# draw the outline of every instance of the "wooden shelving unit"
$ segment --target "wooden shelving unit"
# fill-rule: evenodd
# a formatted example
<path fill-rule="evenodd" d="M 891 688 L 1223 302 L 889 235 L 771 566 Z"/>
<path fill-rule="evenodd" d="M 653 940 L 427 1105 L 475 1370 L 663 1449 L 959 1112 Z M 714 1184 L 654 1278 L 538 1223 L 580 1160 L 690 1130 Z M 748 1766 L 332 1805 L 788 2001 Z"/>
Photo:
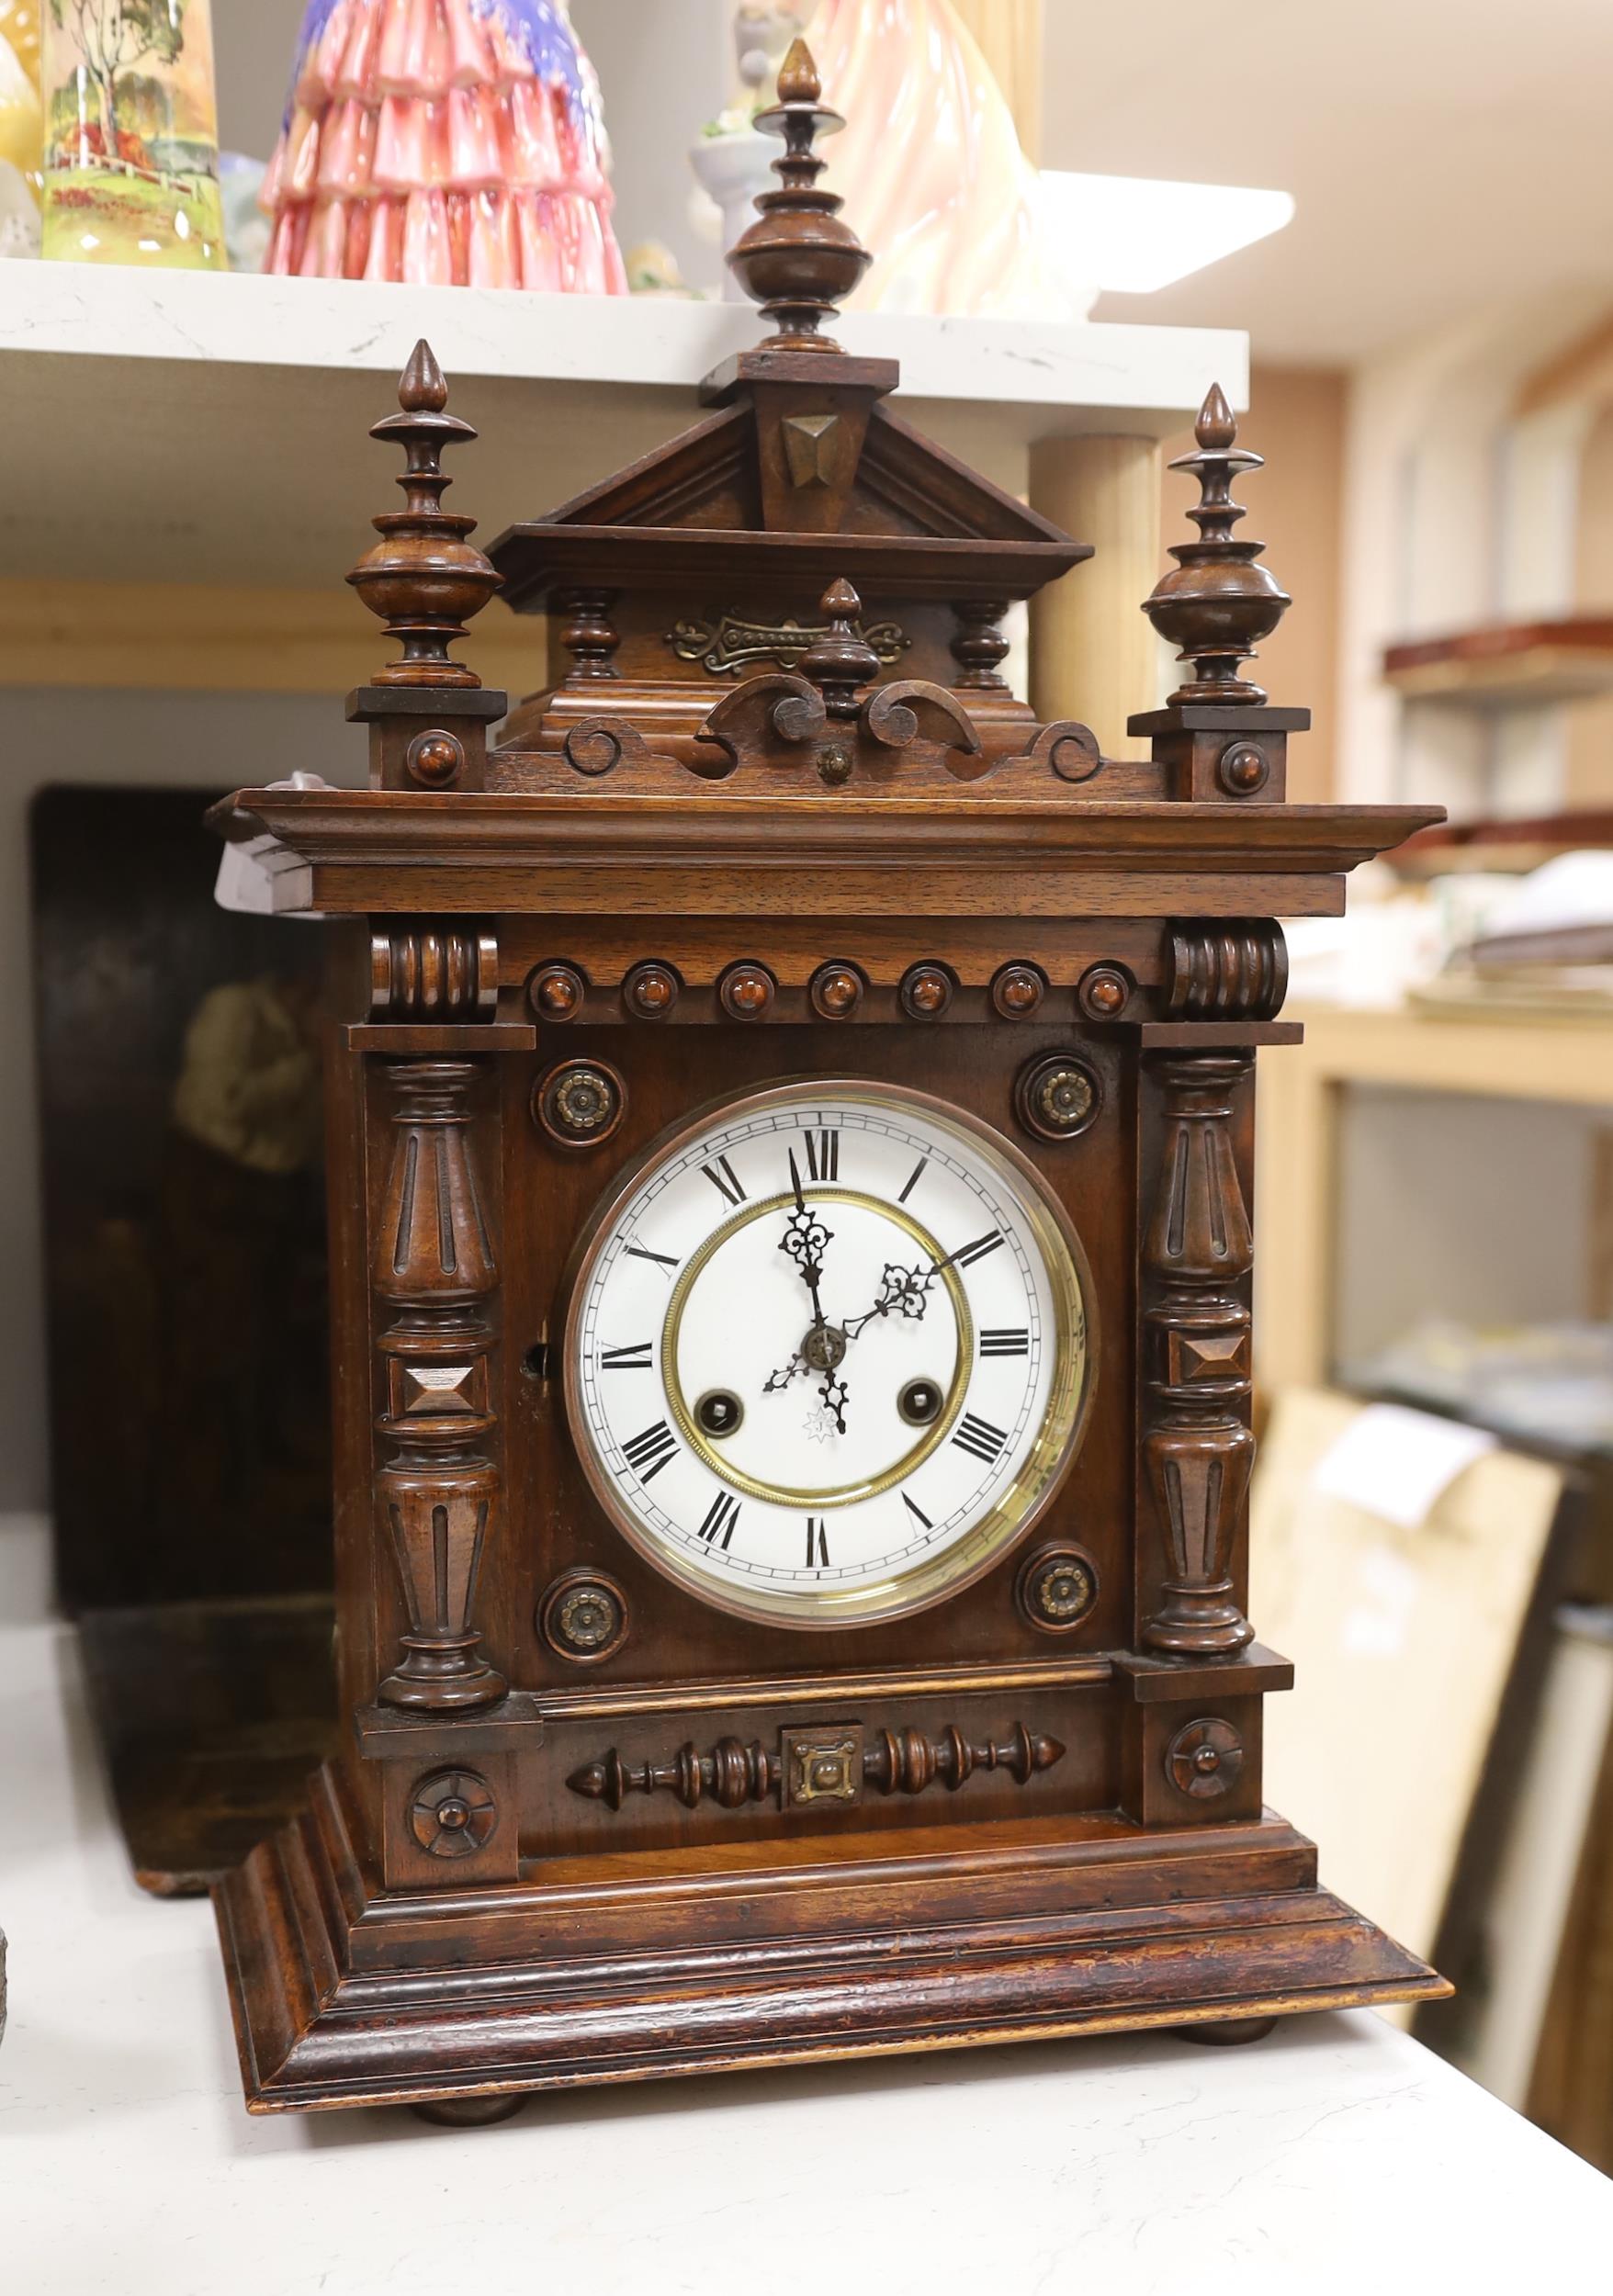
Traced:
<path fill-rule="evenodd" d="M 1260 1064 L 1259 1088 L 1263 1143 L 1258 1218 L 1263 1267 L 1273 1272 L 1256 1301 L 1257 1373 L 1263 1385 L 1324 1386 L 1331 1375 L 1338 1241 L 1336 1231 L 1342 1091 L 1359 1086 L 1613 1110 L 1613 1019 L 1444 1019 L 1410 1012 L 1295 1007 L 1306 1031 L 1304 1044 Z"/>
<path fill-rule="evenodd" d="M 1613 690 L 1613 615 L 1574 615 L 1486 626 L 1386 647 L 1383 657 L 1384 681 L 1405 698 L 1493 709 L 1551 704 L 1593 698 Z"/>

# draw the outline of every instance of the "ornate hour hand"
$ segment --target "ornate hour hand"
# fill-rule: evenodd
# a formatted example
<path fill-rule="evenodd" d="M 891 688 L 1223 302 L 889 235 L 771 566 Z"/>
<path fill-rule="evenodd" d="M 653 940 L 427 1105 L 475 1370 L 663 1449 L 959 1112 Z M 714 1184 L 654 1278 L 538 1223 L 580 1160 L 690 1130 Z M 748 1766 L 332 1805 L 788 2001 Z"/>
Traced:
<path fill-rule="evenodd" d="M 787 1157 L 796 1208 L 790 1215 L 779 1247 L 794 1259 L 812 1292 L 818 1317 L 821 1322 L 821 1311 L 818 1305 L 818 1284 L 821 1275 L 824 1250 L 833 1234 L 806 1202 L 795 1156 L 793 1149 Z"/>

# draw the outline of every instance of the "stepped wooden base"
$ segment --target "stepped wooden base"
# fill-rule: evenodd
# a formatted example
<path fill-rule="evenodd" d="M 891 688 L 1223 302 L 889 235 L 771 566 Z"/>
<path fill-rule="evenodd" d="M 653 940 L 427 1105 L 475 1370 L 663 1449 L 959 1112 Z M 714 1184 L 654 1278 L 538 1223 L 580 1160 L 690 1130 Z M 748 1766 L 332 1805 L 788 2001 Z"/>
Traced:
<path fill-rule="evenodd" d="M 533 1864 L 530 1878 L 507 1888 L 387 1892 L 360 1871 L 336 1773 L 322 1772 L 310 1810 L 259 1848 L 215 1892 L 247 2101 L 253 2111 L 465 2100 L 552 2088 L 1277 2014 L 1446 1995 L 1446 1981 L 1315 1884 L 1313 1847 L 1279 1818 L 1162 1832 L 1107 1817 L 919 1831 L 784 1844 Z"/>

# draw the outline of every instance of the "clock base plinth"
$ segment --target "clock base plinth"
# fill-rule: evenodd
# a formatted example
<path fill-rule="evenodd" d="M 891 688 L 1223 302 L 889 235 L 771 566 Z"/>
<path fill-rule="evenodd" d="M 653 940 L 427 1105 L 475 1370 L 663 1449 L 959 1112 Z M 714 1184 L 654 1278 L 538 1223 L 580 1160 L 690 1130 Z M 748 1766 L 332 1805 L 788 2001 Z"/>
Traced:
<path fill-rule="evenodd" d="M 326 1769 L 303 1816 L 257 1849 L 214 1893 L 247 2100 L 253 2111 L 388 2104 L 500 2103 L 530 2090 L 1153 2027 L 1173 2028 L 1448 1995 L 1447 1981 L 1316 1884 L 1314 1850 L 1280 1818 L 1146 1830 L 1109 1814 L 839 1839 L 832 1853 L 800 1840 L 610 1861 L 533 1862 L 523 1882 L 485 1888 L 384 1890 L 355 1856 L 339 1773 Z"/>

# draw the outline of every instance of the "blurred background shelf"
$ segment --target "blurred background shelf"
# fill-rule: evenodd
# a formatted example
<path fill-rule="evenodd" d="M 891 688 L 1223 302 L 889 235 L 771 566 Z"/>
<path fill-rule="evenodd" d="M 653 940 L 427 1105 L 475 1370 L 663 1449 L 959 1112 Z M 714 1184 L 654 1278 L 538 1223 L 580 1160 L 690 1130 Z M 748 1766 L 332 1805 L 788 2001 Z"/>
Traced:
<path fill-rule="evenodd" d="M 1399 1297 L 1408 1291 L 1461 1310 L 1483 1262 L 1499 1304 L 1515 1277 L 1542 1295 L 1514 1301 L 1514 1312 L 1579 1312 L 1594 1303 L 1582 1297 L 1547 1300 L 1543 1291 L 1588 1269 L 1591 1258 L 1571 1181 L 1607 1132 L 1599 1119 L 1613 1109 L 1613 1019 L 1528 1017 L 1526 1025 L 1476 1009 L 1459 1019 L 1400 1011 L 1293 1008 L 1307 1029 L 1303 1046 L 1259 1064 L 1262 1152 L 1258 1219 L 1266 1280 L 1254 1317 L 1260 1373 L 1266 1384 L 1325 1385 L 1340 1358 L 1356 1359 L 1391 1336 Z M 1370 1282 L 1383 1329 L 1338 1330 L 1353 1281 L 1357 1300 Z M 1351 1131 L 1352 1096 L 1372 1095 L 1376 1133 Z M 1370 1206 L 1382 1221 L 1370 1246 L 1348 1218 Z M 1431 1134 L 1443 1122 L 1456 1131 L 1455 1154 L 1441 1156 Z M 1530 1131 L 1530 1116 L 1563 1115 L 1548 1132 Z M 1347 1166 L 1358 1147 L 1369 1162 L 1352 1179 Z"/>
<path fill-rule="evenodd" d="M 1383 679 L 1404 698 L 1492 709 L 1533 706 L 1594 698 L 1613 691 L 1613 615 L 1571 614 L 1508 624 L 1499 624 L 1387 647 L 1383 657 Z"/>

